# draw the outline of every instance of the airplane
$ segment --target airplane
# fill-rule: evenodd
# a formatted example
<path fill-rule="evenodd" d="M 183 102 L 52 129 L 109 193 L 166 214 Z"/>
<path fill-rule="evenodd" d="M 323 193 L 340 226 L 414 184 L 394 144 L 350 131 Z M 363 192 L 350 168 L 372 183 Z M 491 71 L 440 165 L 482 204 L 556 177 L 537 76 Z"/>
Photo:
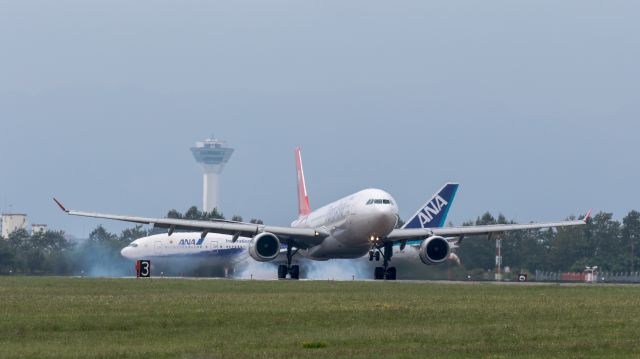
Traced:
<path fill-rule="evenodd" d="M 121 255 L 130 260 L 145 259 L 156 259 L 170 263 L 174 260 L 199 258 L 224 268 L 225 276 L 247 257 L 247 251 L 251 238 L 247 237 L 240 237 L 234 241 L 231 235 L 215 233 L 209 233 L 203 239 L 200 232 L 177 232 L 170 236 L 166 232 L 136 239 L 121 250 Z"/>
<path fill-rule="evenodd" d="M 453 237 L 460 244 L 465 236 L 478 235 L 495 236 L 508 231 L 584 225 L 589 217 L 591 210 L 582 219 L 541 223 L 484 225 L 477 226 L 443 227 L 431 226 L 432 222 L 448 212 L 448 201 L 441 196 L 429 202 L 422 208 L 401 228 L 396 228 L 398 217 L 398 208 L 392 196 L 384 190 L 373 188 L 365 189 L 312 211 L 307 192 L 300 148 L 295 149 L 298 197 L 298 218 L 288 227 L 219 220 L 207 221 L 164 218 L 152 218 L 85 212 L 66 209 L 55 197 L 54 200 L 63 211 L 70 215 L 116 220 L 151 225 L 155 228 L 166 228 L 170 237 L 176 229 L 200 232 L 200 238 L 205 238 L 210 232 L 231 235 L 233 243 L 241 237 L 251 238 L 248 248 L 249 255 L 256 261 L 267 262 L 277 260 L 284 246 L 286 264 L 278 265 L 278 279 L 284 279 L 288 276 L 292 279 L 299 279 L 299 265 L 292 265 L 293 256 L 298 254 L 307 259 L 322 261 L 333 259 L 355 259 L 366 255 L 381 256 L 384 263 L 374 269 L 374 279 L 396 280 L 397 268 L 388 266 L 396 244 L 402 249 L 408 244 L 418 243 L 419 258 L 426 266 L 444 263 L 450 255 Z"/>
<path fill-rule="evenodd" d="M 232 235 L 213 233 L 208 233 L 203 239 L 200 232 L 176 232 L 171 235 L 164 233 L 143 237 L 135 240 L 121 250 L 121 255 L 126 258 L 134 260 L 143 258 L 154 259 L 178 259 L 188 257 L 206 258 L 209 262 L 213 259 L 213 263 L 224 267 L 226 273 L 237 264 L 245 259 L 251 242 L 251 237 L 238 237 L 235 241 Z M 458 183 L 447 183 L 432 196 L 421 209 L 426 207 L 433 203 L 441 203 L 446 209 L 433 216 L 430 226 L 441 227 L 445 222 L 449 208 L 452 203 L 458 188 Z M 380 253 L 370 251 L 369 260 L 380 261 Z M 286 257 L 286 246 L 281 246 L 281 257 Z M 413 217 L 415 219 L 421 213 L 419 209 Z M 404 227 L 406 228 L 413 220 L 409 220 Z M 287 259 L 280 258 L 275 262 L 280 262 Z"/>

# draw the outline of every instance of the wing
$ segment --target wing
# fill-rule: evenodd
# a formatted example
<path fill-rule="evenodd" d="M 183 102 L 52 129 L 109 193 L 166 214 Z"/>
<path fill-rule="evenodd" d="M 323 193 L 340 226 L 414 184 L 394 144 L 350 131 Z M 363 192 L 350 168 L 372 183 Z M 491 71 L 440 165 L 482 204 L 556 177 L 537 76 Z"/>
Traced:
<path fill-rule="evenodd" d="M 393 242 L 397 242 L 427 238 L 431 236 L 456 237 L 463 237 L 469 235 L 477 235 L 497 233 L 518 230 L 566 227 L 573 226 L 584 225 L 591 214 L 591 209 L 584 218 L 577 220 L 540 223 L 520 224 L 502 224 L 492 225 L 470 226 L 455 227 L 433 228 L 397 229 L 393 230 L 385 239 L 385 241 Z"/>
<path fill-rule="evenodd" d="M 221 220 L 206 221 L 164 218 L 153 218 L 119 215 L 85 212 L 66 209 L 61 202 L 54 198 L 57 205 L 65 212 L 70 215 L 113 220 L 142 224 L 153 225 L 154 228 L 161 228 L 168 229 L 170 235 L 175 229 L 202 232 L 203 237 L 208 233 L 218 233 L 241 236 L 252 237 L 260 233 L 265 232 L 273 233 L 278 236 L 282 243 L 287 244 L 291 243 L 297 248 L 305 249 L 316 245 L 329 235 L 323 229 L 283 227 L 263 225 L 250 223 Z"/>

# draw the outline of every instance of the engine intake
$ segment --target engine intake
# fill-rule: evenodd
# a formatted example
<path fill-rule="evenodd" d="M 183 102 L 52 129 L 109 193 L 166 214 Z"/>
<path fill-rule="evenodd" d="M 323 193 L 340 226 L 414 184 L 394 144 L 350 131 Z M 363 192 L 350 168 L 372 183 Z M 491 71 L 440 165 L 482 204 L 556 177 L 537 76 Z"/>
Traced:
<path fill-rule="evenodd" d="M 449 256 L 451 250 L 450 246 L 448 242 L 445 238 L 437 236 L 433 236 L 424 240 L 421 244 L 419 250 L 419 256 L 422 262 L 427 265 L 438 264 L 444 262 Z"/>
<path fill-rule="evenodd" d="M 280 251 L 280 242 L 278 238 L 275 234 L 264 232 L 253 237 L 249 246 L 249 255 L 255 260 L 261 262 L 265 262 L 270 261 L 276 259 Z"/>

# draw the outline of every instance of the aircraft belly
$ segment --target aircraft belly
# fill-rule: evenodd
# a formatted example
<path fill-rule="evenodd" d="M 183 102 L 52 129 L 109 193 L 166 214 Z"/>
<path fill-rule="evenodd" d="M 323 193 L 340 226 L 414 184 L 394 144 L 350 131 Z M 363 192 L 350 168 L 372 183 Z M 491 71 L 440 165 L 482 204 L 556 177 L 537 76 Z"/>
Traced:
<path fill-rule="evenodd" d="M 368 253 L 371 247 L 369 242 L 363 241 L 354 241 L 353 238 L 348 239 L 344 238 L 340 240 L 333 236 L 329 236 L 319 245 L 308 249 L 304 255 L 309 258 L 318 260 L 335 259 L 348 259 L 359 258 Z"/>

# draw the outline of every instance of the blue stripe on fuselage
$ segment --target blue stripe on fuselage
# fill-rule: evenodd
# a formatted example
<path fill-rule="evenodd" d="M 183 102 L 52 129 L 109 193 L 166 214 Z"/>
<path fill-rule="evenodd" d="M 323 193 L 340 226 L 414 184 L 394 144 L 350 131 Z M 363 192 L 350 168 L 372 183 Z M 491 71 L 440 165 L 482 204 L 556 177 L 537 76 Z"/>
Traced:
<path fill-rule="evenodd" d="M 157 255 L 152 257 L 223 257 L 235 255 L 239 254 L 247 250 L 244 248 L 227 248 L 225 249 L 218 249 L 202 251 L 187 253 L 178 253 L 162 255 Z"/>

